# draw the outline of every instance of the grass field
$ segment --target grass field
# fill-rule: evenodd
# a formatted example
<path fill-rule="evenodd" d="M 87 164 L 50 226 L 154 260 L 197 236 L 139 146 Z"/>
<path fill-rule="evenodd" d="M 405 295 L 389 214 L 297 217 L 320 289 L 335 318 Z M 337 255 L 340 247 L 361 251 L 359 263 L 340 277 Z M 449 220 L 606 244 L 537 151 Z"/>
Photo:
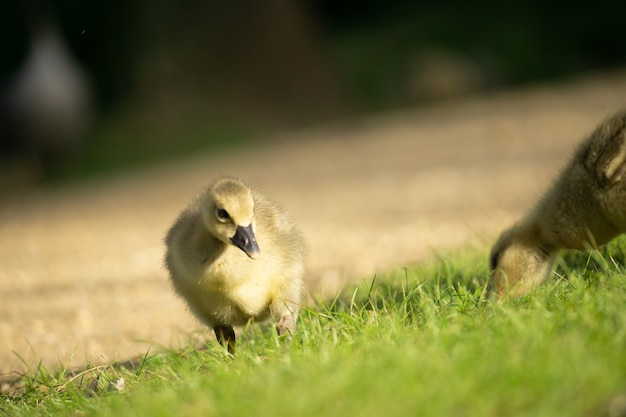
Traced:
<path fill-rule="evenodd" d="M 6 386 L 0 399 L 0 416 L 378 416 L 623 416 L 626 410 L 626 239 L 620 239 L 598 253 L 568 253 L 560 259 L 555 278 L 529 296 L 498 304 L 489 301 L 483 291 L 487 274 L 484 250 L 466 249 L 412 268 L 395 270 L 383 276 L 366 278 L 363 283 L 302 312 L 294 341 L 290 344 L 278 339 L 269 327 L 250 327 L 241 335 L 237 357 L 231 358 L 211 341 L 202 351 L 190 347 L 181 351 L 149 352 L 133 366 L 106 366 L 90 368 L 81 373 L 58 370 L 33 369 L 11 388 Z"/>

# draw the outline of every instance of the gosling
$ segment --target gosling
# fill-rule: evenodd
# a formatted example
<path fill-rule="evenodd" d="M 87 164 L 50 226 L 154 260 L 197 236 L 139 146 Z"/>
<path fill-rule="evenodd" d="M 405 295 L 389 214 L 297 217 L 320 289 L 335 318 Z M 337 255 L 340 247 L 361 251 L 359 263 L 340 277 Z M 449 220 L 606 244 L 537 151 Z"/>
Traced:
<path fill-rule="evenodd" d="M 184 299 L 195 316 L 214 330 L 217 339 L 231 354 L 235 354 L 235 337 L 234 326 L 243 326 L 250 322 L 259 322 L 274 318 L 278 334 L 290 337 L 294 332 L 303 294 L 306 251 L 304 238 L 287 213 L 260 193 L 239 180 L 231 178 L 220 178 L 194 200 L 180 215 L 167 234 L 165 262 L 174 291 Z"/>
<path fill-rule="evenodd" d="M 525 294 L 543 282 L 549 275 L 558 252 L 562 249 L 584 250 L 601 246 L 626 231 L 626 110 L 622 110 L 605 120 L 578 148 L 570 162 L 564 168 L 555 182 L 531 212 L 521 221 L 503 233 L 491 251 L 489 291 L 498 298 L 508 295 L 517 296 Z"/>

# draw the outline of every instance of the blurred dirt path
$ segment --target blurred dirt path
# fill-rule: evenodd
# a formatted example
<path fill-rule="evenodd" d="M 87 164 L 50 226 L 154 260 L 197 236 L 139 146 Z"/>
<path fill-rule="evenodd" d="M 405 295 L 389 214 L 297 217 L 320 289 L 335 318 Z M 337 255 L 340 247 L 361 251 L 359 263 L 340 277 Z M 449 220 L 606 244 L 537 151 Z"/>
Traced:
<path fill-rule="evenodd" d="M 310 285 L 313 292 L 332 294 L 348 281 L 371 277 L 374 273 L 420 261 L 435 251 L 472 243 L 486 250 L 497 233 L 527 209 L 573 151 L 575 144 L 587 135 L 605 116 L 626 104 L 626 73 L 574 81 L 568 84 L 517 91 L 428 109 L 383 116 L 339 128 L 319 129 L 274 139 L 270 145 L 236 154 L 204 155 L 116 177 L 76 184 L 53 191 L 41 191 L 0 204 L 0 376 L 25 367 L 16 354 L 33 366 L 41 359 L 47 367 L 112 361 L 144 353 L 150 345 L 176 346 L 189 341 L 189 333 L 202 327 L 191 316 L 182 301 L 172 295 L 162 263 L 164 234 L 179 212 L 195 194 L 218 174 L 238 175 L 257 186 L 294 214 L 310 241 Z"/>

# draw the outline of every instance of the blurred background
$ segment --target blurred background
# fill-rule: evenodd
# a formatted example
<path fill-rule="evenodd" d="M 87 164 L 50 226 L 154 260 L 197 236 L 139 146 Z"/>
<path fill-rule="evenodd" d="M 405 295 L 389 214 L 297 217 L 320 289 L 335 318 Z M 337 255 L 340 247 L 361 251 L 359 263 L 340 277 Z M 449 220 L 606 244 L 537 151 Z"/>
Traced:
<path fill-rule="evenodd" d="M 626 95 L 626 2 L 560 3 L 527 0 L 458 2 L 401 0 L 391 2 L 311 0 L 152 1 L 2 0 L 0 4 L 0 392 L 2 375 L 38 362 L 50 366 L 107 362 L 145 353 L 145 345 L 182 347 L 200 326 L 172 292 L 162 263 L 165 233 L 185 204 L 216 175 L 241 175 L 289 210 L 299 222 L 311 250 L 307 283 L 312 295 L 334 297 L 345 285 L 431 258 L 440 259 L 442 251 L 473 245 L 487 258 L 488 248 L 498 233 L 525 213 L 577 144 L 605 115 L 623 106 Z M 486 262 L 475 273 L 479 283 L 486 279 Z"/>
<path fill-rule="evenodd" d="M 4 194 L 28 187 L 83 176 L 93 176 L 197 152 L 218 152 L 256 143 L 271 133 L 349 120 L 379 112 L 444 102 L 471 95 L 488 94 L 499 89 L 558 80 L 588 72 L 608 71 L 626 64 L 626 33 L 623 29 L 624 2 L 563 3 L 528 0 L 459 2 L 438 0 L 358 1 L 307 0 L 151 1 L 6 0 L 0 3 L 0 191 Z"/>

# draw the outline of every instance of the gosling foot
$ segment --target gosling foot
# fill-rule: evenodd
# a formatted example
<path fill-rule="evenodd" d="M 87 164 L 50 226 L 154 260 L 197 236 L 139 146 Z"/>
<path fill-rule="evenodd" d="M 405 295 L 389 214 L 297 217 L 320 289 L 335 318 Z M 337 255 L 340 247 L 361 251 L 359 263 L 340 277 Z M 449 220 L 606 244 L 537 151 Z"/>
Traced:
<path fill-rule="evenodd" d="M 281 317 L 276 326 L 276 329 L 279 336 L 285 335 L 289 340 L 293 335 L 295 328 L 294 321 L 293 317 L 289 314 L 288 314 Z"/>

